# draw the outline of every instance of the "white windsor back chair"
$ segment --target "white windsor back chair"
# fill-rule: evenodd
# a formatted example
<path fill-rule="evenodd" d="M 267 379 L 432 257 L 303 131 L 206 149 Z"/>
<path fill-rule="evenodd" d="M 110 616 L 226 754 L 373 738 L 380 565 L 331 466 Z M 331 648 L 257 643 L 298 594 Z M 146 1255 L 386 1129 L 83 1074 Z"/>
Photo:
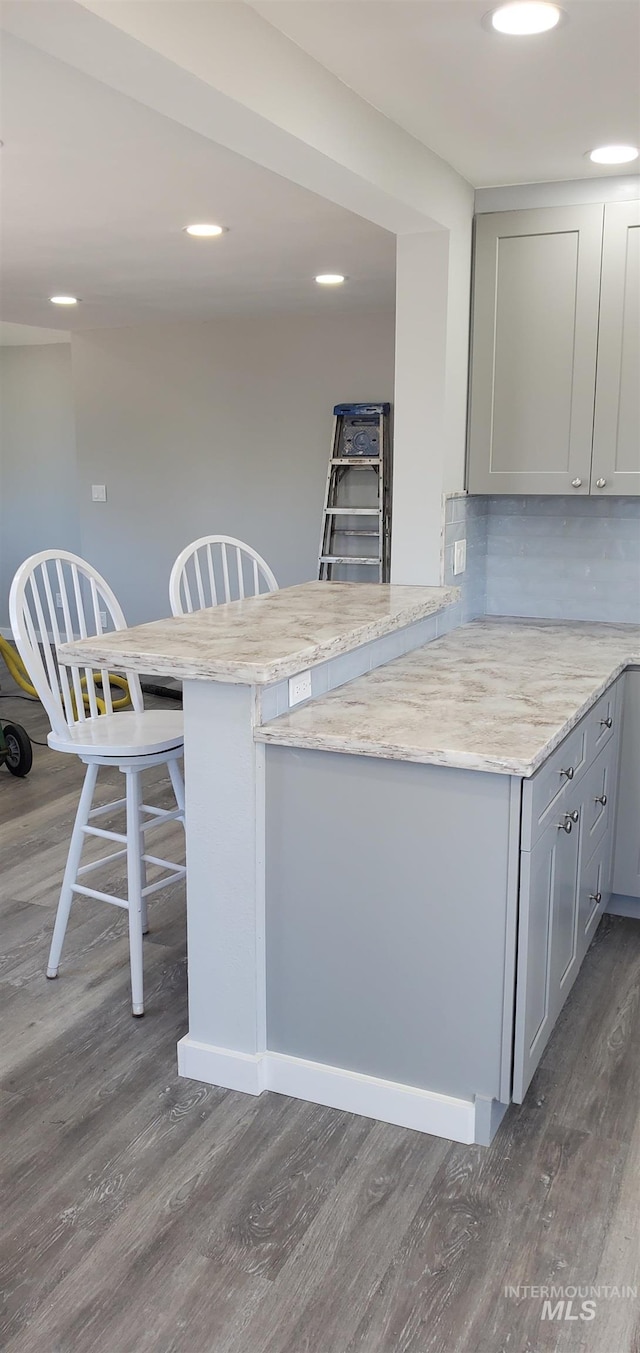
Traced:
<path fill-rule="evenodd" d="M 132 999 L 132 1014 L 143 1015 L 143 934 L 148 930 L 147 899 L 152 893 L 185 875 L 185 866 L 145 853 L 144 838 L 148 830 L 177 818 L 184 824 L 184 787 L 178 763 L 183 751 L 183 723 L 181 711 L 145 711 L 139 677 L 127 672 L 132 709 L 114 712 L 108 669 L 100 668 L 102 713 L 99 708 L 93 667 L 64 667 L 58 660 L 58 649 L 63 643 L 126 628 L 125 616 L 113 592 L 102 576 L 81 558 L 69 552 L 50 550 L 30 556 L 17 571 L 10 591 L 10 619 L 16 645 L 51 723 L 48 745 L 57 751 L 77 754 L 87 768 L 69 848 L 47 968 L 47 977 L 56 978 L 73 896 L 77 894 L 111 903 L 128 911 Z M 177 805 L 175 810 L 162 809 L 142 803 L 141 778 L 143 770 L 166 763 Z M 95 889 L 80 881 L 95 870 L 125 856 L 127 864 L 127 899 Z M 125 777 L 125 797 L 92 809 L 99 767 L 116 765 Z M 81 856 L 87 836 L 116 841 L 121 847 L 106 857 L 81 865 Z M 123 807 L 127 810 L 125 834 L 92 825 L 96 819 Z M 147 863 L 159 867 L 165 875 L 150 885 L 146 880 Z"/>
<path fill-rule="evenodd" d="M 254 549 L 237 539 L 222 535 L 210 535 L 194 541 L 181 552 L 172 567 L 169 590 L 172 615 L 178 616 L 226 602 L 277 590 L 278 584 L 274 574 L 266 562 Z"/>

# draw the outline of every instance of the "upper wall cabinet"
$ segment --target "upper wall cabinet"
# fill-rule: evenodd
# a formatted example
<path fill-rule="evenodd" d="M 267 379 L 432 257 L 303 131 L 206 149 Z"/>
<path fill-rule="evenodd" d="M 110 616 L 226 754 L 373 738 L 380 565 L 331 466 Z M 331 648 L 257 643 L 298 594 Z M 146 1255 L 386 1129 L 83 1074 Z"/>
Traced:
<path fill-rule="evenodd" d="M 640 494 L 640 202 L 620 202 L 606 205 L 605 211 L 592 470 L 592 479 L 597 491 L 614 494 Z"/>
<path fill-rule="evenodd" d="M 639 252 L 638 204 L 618 203 L 481 215 L 476 222 L 468 484 L 471 493 L 573 494 L 640 492 L 640 454 L 637 393 Z M 594 445 L 594 403 L 597 408 L 598 429 Z M 603 317 L 599 335 L 599 312 Z"/>

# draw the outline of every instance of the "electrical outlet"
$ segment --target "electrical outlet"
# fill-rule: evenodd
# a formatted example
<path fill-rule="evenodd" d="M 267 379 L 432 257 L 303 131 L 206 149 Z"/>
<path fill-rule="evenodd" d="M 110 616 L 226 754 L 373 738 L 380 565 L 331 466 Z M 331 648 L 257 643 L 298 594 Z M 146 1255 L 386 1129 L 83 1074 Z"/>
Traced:
<path fill-rule="evenodd" d="M 454 575 L 462 574 L 466 568 L 466 539 L 462 539 L 454 543 L 454 560 L 453 569 Z"/>
<path fill-rule="evenodd" d="M 56 607 L 61 608 L 62 608 L 62 599 L 61 595 L 58 591 L 56 594 Z"/>
<path fill-rule="evenodd" d="M 106 611 L 101 610 L 99 613 L 100 623 L 102 628 L 106 630 L 107 622 L 107 615 Z"/>
<path fill-rule="evenodd" d="M 107 498 L 106 485 L 95 484 L 91 486 L 91 491 L 92 501 L 97 502 L 106 502 Z"/>
<path fill-rule="evenodd" d="M 311 676 L 311 671 L 306 671 L 289 679 L 289 705 L 292 706 L 311 697 L 312 693 Z"/>

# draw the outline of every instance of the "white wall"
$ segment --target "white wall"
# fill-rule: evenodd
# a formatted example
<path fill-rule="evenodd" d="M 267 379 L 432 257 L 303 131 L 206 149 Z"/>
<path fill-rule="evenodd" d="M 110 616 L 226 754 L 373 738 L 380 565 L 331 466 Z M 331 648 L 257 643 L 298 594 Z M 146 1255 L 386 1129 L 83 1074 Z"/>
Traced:
<path fill-rule="evenodd" d="M 341 401 L 392 400 L 394 379 L 394 312 L 295 316 L 96 331 L 72 336 L 72 355 L 78 450 L 81 552 L 107 576 L 121 600 L 130 624 L 166 615 L 169 568 L 180 549 L 197 535 L 219 531 L 246 539 L 266 557 L 282 586 L 316 577 L 320 519 L 329 451 L 333 404 Z M 107 504 L 91 503 L 91 483 L 107 484 Z"/>
<path fill-rule="evenodd" d="M 76 501 L 77 475 L 71 375 L 70 344 L 55 343 L 41 346 L 13 346 L 0 348 L 0 627 L 8 627 L 8 593 L 13 575 L 19 563 L 30 554 L 42 548 L 55 547 L 77 550 L 79 542 L 79 526 Z"/>

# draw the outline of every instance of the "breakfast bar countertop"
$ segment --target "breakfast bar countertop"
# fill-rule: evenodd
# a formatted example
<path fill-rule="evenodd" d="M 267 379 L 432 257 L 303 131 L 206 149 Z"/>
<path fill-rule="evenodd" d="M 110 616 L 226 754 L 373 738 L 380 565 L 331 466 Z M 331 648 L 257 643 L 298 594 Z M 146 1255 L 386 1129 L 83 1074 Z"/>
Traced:
<path fill-rule="evenodd" d="M 487 618 L 459 627 L 444 636 L 255 729 L 256 740 L 280 745 L 495 772 L 529 778 L 626 666 L 640 665 L 640 626 L 619 624 Z"/>
<path fill-rule="evenodd" d="M 169 676 L 180 679 L 258 685 L 272 683 L 406 627 L 453 604 L 460 596 L 459 587 L 407 586 L 392 584 L 323 582 L 315 581 L 180 616 L 161 620 L 61 645 L 58 656 L 65 665 L 85 665 Z"/>

